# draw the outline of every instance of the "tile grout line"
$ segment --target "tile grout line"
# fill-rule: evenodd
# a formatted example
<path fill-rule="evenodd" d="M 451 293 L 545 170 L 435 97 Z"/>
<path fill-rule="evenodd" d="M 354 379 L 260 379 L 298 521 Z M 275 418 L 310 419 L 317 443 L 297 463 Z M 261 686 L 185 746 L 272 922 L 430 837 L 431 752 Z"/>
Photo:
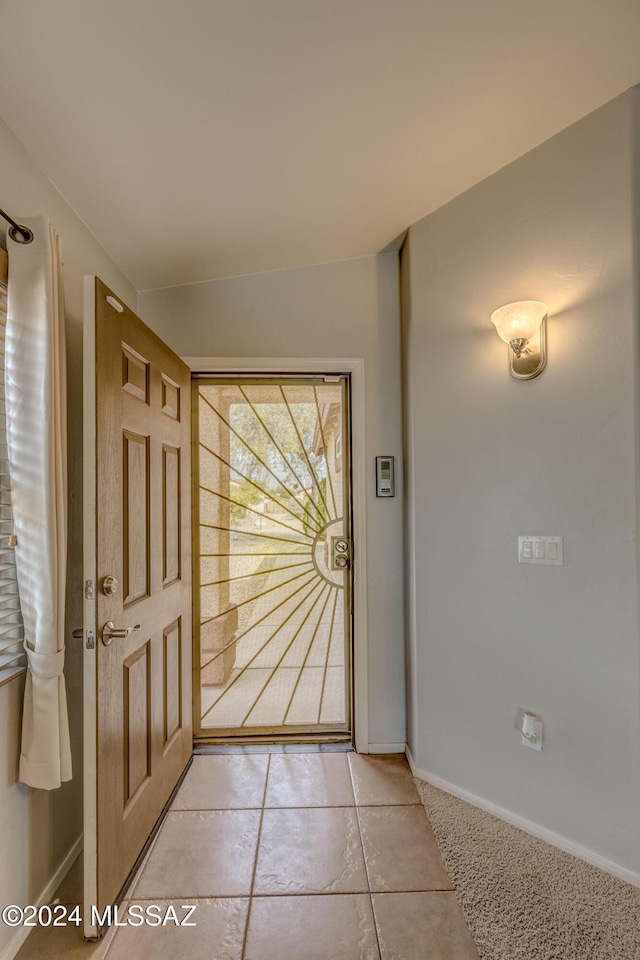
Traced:
<path fill-rule="evenodd" d="M 365 851 L 361 825 L 359 814 L 359 806 L 357 801 L 355 785 L 355 780 L 351 763 L 348 759 L 348 763 L 354 797 L 354 807 L 356 815 L 356 819 L 367 881 L 368 893 L 370 904 L 371 914 L 373 922 L 378 953 L 378 957 L 382 958 L 382 953 L 379 939 L 378 928 L 372 897 L 370 876 L 368 863 Z"/>
<path fill-rule="evenodd" d="M 230 807 L 193 807 L 178 809 L 171 809 L 171 814 L 196 813 L 220 812 L 239 811 L 250 811 L 263 810 L 262 806 L 252 806 L 248 807 L 238 806 Z M 339 804 L 311 804 L 295 806 L 282 805 L 274 806 L 264 806 L 265 810 L 307 810 L 350 809 L 354 807 L 356 803 L 341 803 Z M 408 804 L 403 805 L 397 804 L 395 805 L 388 805 L 397 807 L 404 806 L 411 806 Z M 374 809 L 380 809 L 379 805 L 371 808 Z"/>
<path fill-rule="evenodd" d="M 370 891 L 353 890 L 349 891 L 328 891 L 324 890 L 289 893 L 262 893 L 254 894 L 252 898 L 261 900 L 274 899 L 293 899 L 301 897 L 310 898 L 352 896 L 366 896 Z M 377 896 L 385 897 L 400 894 L 424 894 L 436 893 L 455 894 L 455 888 L 423 888 L 380 891 L 372 891 Z M 183 899 L 203 901 L 208 900 L 248 900 L 248 894 L 228 894 L 222 895 L 210 893 L 194 896 L 189 896 Z M 166 902 L 171 902 L 182 899 L 178 896 L 172 896 L 154 897 L 148 896 L 135 898 L 135 902 L 147 903 Z"/>
<path fill-rule="evenodd" d="M 268 754 L 268 758 L 266 774 L 259 821 L 257 841 L 249 894 L 247 914 L 244 933 L 241 960 L 245 960 L 253 896 L 261 838 L 262 828 L 270 771 L 271 758 L 272 754 Z"/>

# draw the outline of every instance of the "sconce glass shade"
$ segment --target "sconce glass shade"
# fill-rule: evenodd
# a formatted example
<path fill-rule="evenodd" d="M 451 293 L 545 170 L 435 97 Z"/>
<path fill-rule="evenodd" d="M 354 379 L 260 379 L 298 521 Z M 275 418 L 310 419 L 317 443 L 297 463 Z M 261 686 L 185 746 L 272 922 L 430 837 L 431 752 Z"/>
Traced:
<path fill-rule="evenodd" d="M 504 342 L 509 344 L 513 341 L 529 341 L 537 334 L 548 311 L 547 304 L 537 301 L 521 301 L 506 305 L 496 310 L 491 316 L 491 321 L 495 326 L 498 334 Z"/>

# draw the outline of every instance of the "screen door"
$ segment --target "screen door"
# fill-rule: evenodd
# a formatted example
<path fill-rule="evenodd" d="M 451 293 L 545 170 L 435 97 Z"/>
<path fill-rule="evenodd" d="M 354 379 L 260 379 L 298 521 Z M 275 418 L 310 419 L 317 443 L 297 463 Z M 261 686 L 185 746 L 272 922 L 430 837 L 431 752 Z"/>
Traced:
<path fill-rule="evenodd" d="M 352 550 L 350 500 L 348 376 L 307 378 L 228 378 L 200 377 L 193 380 L 194 466 L 194 532 L 196 653 L 194 690 L 197 734 L 200 738 L 349 734 L 351 727 L 351 589 Z"/>

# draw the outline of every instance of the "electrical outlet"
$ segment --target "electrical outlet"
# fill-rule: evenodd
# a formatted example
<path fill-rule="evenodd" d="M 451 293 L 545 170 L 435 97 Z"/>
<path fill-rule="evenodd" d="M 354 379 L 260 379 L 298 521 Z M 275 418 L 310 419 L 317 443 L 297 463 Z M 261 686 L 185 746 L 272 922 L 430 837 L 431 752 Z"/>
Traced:
<path fill-rule="evenodd" d="M 525 736 L 523 732 L 522 739 L 522 745 L 538 751 L 542 751 L 542 732 L 543 726 L 542 721 L 536 719 L 533 723 L 533 738 Z"/>

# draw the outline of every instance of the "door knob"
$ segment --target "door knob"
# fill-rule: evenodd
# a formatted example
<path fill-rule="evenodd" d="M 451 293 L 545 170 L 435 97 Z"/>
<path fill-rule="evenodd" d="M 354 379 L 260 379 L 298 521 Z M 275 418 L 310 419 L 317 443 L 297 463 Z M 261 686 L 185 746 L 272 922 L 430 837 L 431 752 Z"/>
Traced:
<path fill-rule="evenodd" d="M 107 646 L 110 645 L 113 639 L 124 639 L 132 632 L 139 630 L 141 625 L 137 624 L 133 626 L 121 628 L 115 628 L 113 621 L 107 621 L 104 626 L 102 632 L 102 643 Z"/>

